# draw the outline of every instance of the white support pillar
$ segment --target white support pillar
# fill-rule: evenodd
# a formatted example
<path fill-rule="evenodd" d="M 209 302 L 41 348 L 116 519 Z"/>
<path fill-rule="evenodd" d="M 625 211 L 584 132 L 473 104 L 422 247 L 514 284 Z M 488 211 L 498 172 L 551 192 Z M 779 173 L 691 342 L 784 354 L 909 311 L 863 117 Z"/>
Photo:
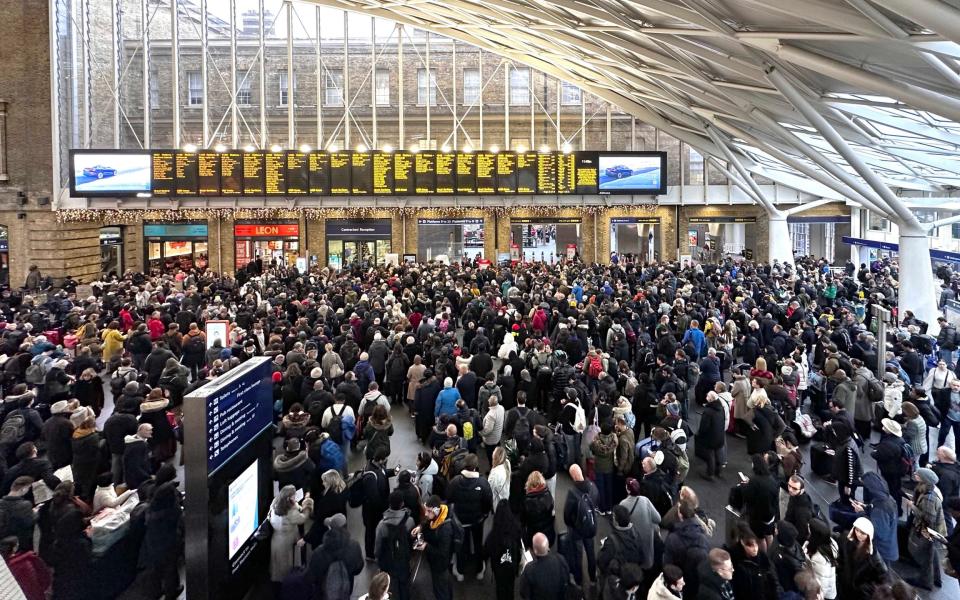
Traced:
<path fill-rule="evenodd" d="M 209 134 L 209 107 L 207 73 L 208 51 L 208 19 L 207 0 L 201 0 L 201 58 L 200 67 L 202 90 L 202 148 L 207 149 L 210 143 Z"/>
<path fill-rule="evenodd" d="M 121 13 L 119 4 L 122 0 L 111 0 L 111 44 L 112 58 L 111 62 L 112 72 L 113 120 L 113 148 L 120 148 L 121 115 L 119 90 L 121 69 L 120 42 Z M 179 105 L 177 100 L 178 84 L 176 73 L 177 53 L 176 21 L 174 21 L 171 56 L 171 65 L 173 72 L 174 108 L 174 147 L 179 147 L 178 131 L 179 123 Z M 176 14 L 178 0 L 172 0 L 171 7 L 172 16 Z"/>
<path fill-rule="evenodd" d="M 556 119 L 555 123 L 556 137 L 556 149 L 561 151 L 563 143 L 561 129 L 561 105 L 562 83 L 561 79 L 557 79 L 556 84 Z"/>
<path fill-rule="evenodd" d="M 813 126 L 885 202 L 895 211 L 899 230 L 899 290 L 898 303 L 901 316 L 909 309 L 919 318 L 929 323 L 929 334 L 936 335 L 939 329 L 936 319 L 940 314 L 935 295 L 936 286 L 930 262 L 927 230 L 916 217 L 883 182 L 804 96 L 774 67 L 767 70 L 767 78 Z"/>
<path fill-rule="evenodd" d="M 425 75 L 427 92 L 426 97 L 425 117 L 426 125 L 426 137 L 427 143 L 431 145 L 432 149 L 439 150 L 436 144 L 432 144 L 432 106 L 435 95 L 434 86 L 435 84 L 431 69 L 431 33 L 428 29 L 425 33 L 426 37 L 425 60 Z"/>
<path fill-rule="evenodd" d="M 401 149 L 409 149 L 405 137 L 404 100 L 404 61 L 403 57 L 404 47 L 404 36 L 405 32 L 403 24 L 397 24 L 398 46 L 398 54 L 397 58 L 398 62 L 398 140 L 398 147 Z"/>
<path fill-rule="evenodd" d="M 321 8 L 318 4 L 315 8 L 316 35 L 315 54 L 316 88 L 316 125 L 317 135 L 316 146 L 317 150 L 324 150 L 325 146 L 323 122 L 323 91 L 325 78 L 323 69 L 322 58 Z"/>
<path fill-rule="evenodd" d="M 484 128 L 483 105 L 483 90 L 485 86 L 483 76 L 483 49 L 478 47 L 478 79 L 479 85 L 478 104 L 479 111 L 478 115 L 479 123 L 479 135 L 478 144 L 480 149 L 484 149 Z"/>
<path fill-rule="evenodd" d="M 142 91 L 143 113 L 143 148 L 150 148 L 151 144 L 151 125 L 150 86 L 150 78 L 149 17 L 149 9 L 147 0 L 141 0 L 141 30 L 142 38 L 141 42 L 142 68 Z"/>
<path fill-rule="evenodd" d="M 377 106 L 377 75 L 376 34 L 376 17 L 371 17 L 371 81 L 371 110 L 372 132 L 372 150 L 379 150 Z"/>
<path fill-rule="evenodd" d="M 453 130 L 452 139 L 454 152 L 459 149 L 458 136 L 459 130 L 457 99 L 458 81 L 462 79 L 458 74 L 457 69 L 457 43 L 456 39 L 451 38 L 452 62 L 452 120 Z"/>
<path fill-rule="evenodd" d="M 511 151 L 510 128 L 510 78 L 509 74 L 511 65 L 510 61 L 504 64 L 504 85 L 503 89 L 504 107 L 504 150 Z"/>
<path fill-rule="evenodd" d="M 266 67 L 265 18 L 265 0 L 259 0 L 258 9 L 258 31 L 259 53 L 259 110 L 260 132 L 260 149 L 264 150 L 269 146 L 269 141 L 267 128 L 266 105 Z"/>
<path fill-rule="evenodd" d="M 240 147 L 240 128 L 237 97 L 238 93 L 237 70 L 236 0 L 230 0 L 230 28 L 231 32 L 230 39 L 230 52 L 231 102 L 230 106 L 231 114 L 231 148 L 236 149 Z"/>
<path fill-rule="evenodd" d="M 91 68 L 90 12 L 89 0 L 82 0 L 79 6 L 81 23 L 82 59 L 83 103 L 84 107 L 83 116 L 83 148 L 90 148 L 92 141 L 92 124 L 93 120 L 92 111 Z"/>
<path fill-rule="evenodd" d="M 342 74 L 342 94 L 344 115 L 343 119 L 344 127 L 344 150 L 350 150 L 351 146 L 350 105 L 351 105 L 349 93 L 350 88 L 349 83 L 349 13 L 344 9 L 343 14 L 343 64 L 341 72 Z"/>
<path fill-rule="evenodd" d="M 293 51 L 293 2 L 287 2 L 286 7 L 287 36 L 286 45 L 287 67 L 286 71 L 287 77 L 287 118 L 288 132 L 287 149 L 292 150 L 296 150 L 295 123 L 295 91 Z"/>

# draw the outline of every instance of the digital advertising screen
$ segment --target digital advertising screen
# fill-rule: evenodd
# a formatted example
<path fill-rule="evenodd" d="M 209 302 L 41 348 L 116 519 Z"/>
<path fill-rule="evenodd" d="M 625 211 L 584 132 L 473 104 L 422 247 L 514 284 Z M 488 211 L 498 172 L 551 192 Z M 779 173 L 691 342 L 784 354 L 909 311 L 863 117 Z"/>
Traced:
<path fill-rule="evenodd" d="M 393 186 L 395 194 L 404 195 L 414 193 L 413 180 L 413 171 L 415 156 L 413 153 L 400 151 L 393 152 L 394 170 Z"/>
<path fill-rule="evenodd" d="M 602 153 L 598 155 L 599 194 L 666 194 L 666 154 L 658 152 Z"/>
<path fill-rule="evenodd" d="M 305 195 L 308 191 L 308 161 L 307 154 L 300 152 L 288 152 L 286 156 L 286 171 L 287 195 Z"/>
<path fill-rule="evenodd" d="M 133 196 L 139 193 L 150 193 L 153 174 L 151 152 L 88 152 L 74 151 L 72 155 L 71 193 L 77 196 L 100 196 L 123 195 Z"/>
<path fill-rule="evenodd" d="M 259 460 L 255 460 L 238 477 L 228 484 L 228 513 L 229 517 L 228 534 L 228 559 L 232 560 L 237 553 L 256 531 L 260 524 L 258 495 L 259 489 L 259 479 L 258 474 Z"/>
<path fill-rule="evenodd" d="M 578 153 L 576 156 L 576 184 L 575 188 L 577 194 L 592 195 L 598 193 L 598 176 L 597 165 L 598 159 L 596 153 Z"/>
<path fill-rule="evenodd" d="M 224 196 L 237 196 L 243 194 L 243 169 L 242 154 L 238 152 L 225 152 L 220 155 L 220 182 L 221 194 Z"/>
<path fill-rule="evenodd" d="M 249 152 L 243 154 L 243 171 L 244 195 L 263 195 L 264 191 L 264 154 L 260 152 Z"/>

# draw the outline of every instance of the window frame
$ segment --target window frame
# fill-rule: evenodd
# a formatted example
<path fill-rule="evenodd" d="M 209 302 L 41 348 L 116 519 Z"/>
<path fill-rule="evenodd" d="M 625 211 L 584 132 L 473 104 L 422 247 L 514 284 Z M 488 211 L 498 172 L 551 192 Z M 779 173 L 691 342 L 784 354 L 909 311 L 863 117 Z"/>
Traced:
<path fill-rule="evenodd" d="M 480 72 L 480 68 L 475 68 L 467 67 L 462 70 L 461 77 L 461 88 L 462 104 L 465 106 L 471 106 L 479 104 L 481 96 L 482 84 Z M 472 98 L 468 100 L 468 89 L 473 89 L 474 85 L 468 88 L 467 83 L 467 77 L 468 73 L 476 78 L 475 92 Z"/>
<path fill-rule="evenodd" d="M 323 92 L 324 106 L 335 107 L 344 107 L 343 78 L 343 70 L 334 68 L 324 68 L 324 88 Z M 337 96 L 330 96 L 333 92 Z"/>
<path fill-rule="evenodd" d="M 580 106 L 583 102 L 583 90 L 578 86 L 561 80 L 561 106 Z M 567 95 L 570 90 L 574 90 L 577 92 L 577 96 L 576 100 L 568 100 Z"/>
<path fill-rule="evenodd" d="M 424 98 L 425 94 L 430 102 L 430 107 L 437 106 L 437 95 L 438 88 L 436 74 L 436 68 L 432 67 L 429 69 L 429 76 L 425 78 L 427 81 L 421 81 L 427 73 L 428 69 L 424 67 L 420 67 L 417 71 L 417 106 L 426 106 L 427 102 Z"/>
<path fill-rule="evenodd" d="M 510 106 L 529 106 L 532 101 L 532 79 L 531 70 L 527 67 L 518 68 L 514 67 L 510 69 L 509 78 L 509 84 L 508 97 Z M 526 78 L 525 85 L 521 86 L 514 82 L 514 77 L 520 74 L 525 74 Z M 525 96 L 525 101 L 521 101 L 517 96 L 521 91 Z"/>
<path fill-rule="evenodd" d="M 204 103 L 202 74 L 200 70 L 190 70 L 186 72 L 187 74 L 187 90 L 188 94 L 187 101 L 187 106 L 194 107 L 202 107 Z M 195 77 L 199 87 L 194 88 L 194 79 Z M 193 95 L 196 91 L 196 96 Z"/>
<path fill-rule="evenodd" d="M 391 106 L 391 91 L 390 84 L 391 76 L 390 69 L 382 68 L 376 68 L 374 71 L 374 87 L 375 91 L 374 95 L 375 105 L 378 107 L 387 107 Z M 381 95 L 382 90 L 381 87 L 381 77 L 385 77 L 386 83 L 385 90 L 386 96 L 385 100 Z"/>

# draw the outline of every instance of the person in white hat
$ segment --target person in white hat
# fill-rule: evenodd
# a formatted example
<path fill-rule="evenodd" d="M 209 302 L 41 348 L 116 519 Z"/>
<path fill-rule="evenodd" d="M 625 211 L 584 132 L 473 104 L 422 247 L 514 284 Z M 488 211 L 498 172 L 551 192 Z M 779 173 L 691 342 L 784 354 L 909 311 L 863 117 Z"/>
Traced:
<path fill-rule="evenodd" d="M 872 590 L 886 581 L 888 577 L 888 568 L 877 552 L 873 543 L 874 527 L 871 521 L 864 517 L 860 517 L 854 523 L 850 532 L 841 545 L 841 554 L 838 572 L 839 593 L 836 598 L 851 599 L 866 599 L 872 597 Z"/>
<path fill-rule="evenodd" d="M 879 472 L 887 483 L 891 496 L 898 505 L 898 516 L 902 511 L 900 506 L 901 494 L 901 479 L 912 472 L 913 456 L 913 450 L 904 440 L 902 436 L 902 429 L 899 423 L 889 418 L 881 420 L 882 429 L 880 441 L 876 444 L 871 456 L 876 460 Z"/>

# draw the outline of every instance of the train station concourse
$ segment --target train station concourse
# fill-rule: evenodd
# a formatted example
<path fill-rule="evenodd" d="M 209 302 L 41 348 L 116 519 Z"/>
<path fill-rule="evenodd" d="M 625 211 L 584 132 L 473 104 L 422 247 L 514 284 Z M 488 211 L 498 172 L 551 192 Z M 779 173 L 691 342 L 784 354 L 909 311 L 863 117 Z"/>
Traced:
<path fill-rule="evenodd" d="M 960 424 L 960 166 L 960 1 L 934 0 L 8 0 L 0 3 L 0 368 L 0 597 L 14 599 L 422 599 L 745 600 L 958 598 L 960 475 L 955 456 Z M 144 447 L 140 475 L 125 466 L 128 444 Z"/>

